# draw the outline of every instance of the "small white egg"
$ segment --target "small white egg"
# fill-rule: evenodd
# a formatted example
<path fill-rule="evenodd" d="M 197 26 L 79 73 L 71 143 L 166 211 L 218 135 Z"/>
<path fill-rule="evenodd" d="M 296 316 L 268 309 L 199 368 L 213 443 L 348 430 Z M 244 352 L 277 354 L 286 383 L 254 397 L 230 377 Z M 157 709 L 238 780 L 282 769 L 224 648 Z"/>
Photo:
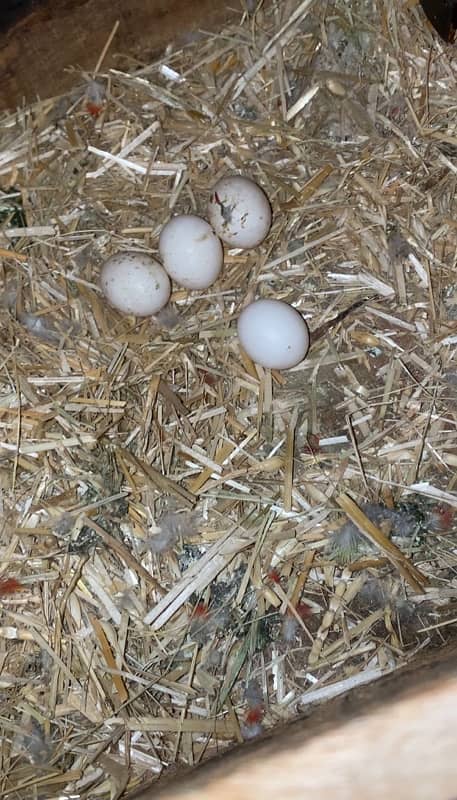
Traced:
<path fill-rule="evenodd" d="M 171 278 L 179 285 L 188 289 L 205 289 L 212 285 L 219 275 L 223 264 L 223 248 L 221 242 L 208 222 L 195 215 L 180 215 L 173 218 L 164 226 L 159 239 L 159 251 L 165 269 Z"/>
<path fill-rule="evenodd" d="M 245 307 L 241 313 L 238 322 L 238 331 L 239 339 L 243 348 L 253 361 L 264 367 L 274 369 L 287 369 L 293 367 L 305 358 L 309 347 L 309 332 L 307 324 L 300 313 L 287 303 L 273 299 L 260 299 Z"/>
<path fill-rule="evenodd" d="M 135 252 L 119 252 L 108 259 L 101 268 L 100 283 L 103 293 L 110 304 L 121 312 L 138 316 L 147 316 L 157 313 L 167 304 L 171 291 L 171 287 L 169 277 L 161 265 L 146 254 Z"/>
<path fill-rule="evenodd" d="M 214 186 L 208 208 L 209 221 L 219 237 L 230 246 L 245 249 L 256 247 L 265 239 L 271 227 L 272 215 L 270 203 L 265 193 L 258 184 L 248 178 L 240 176 L 224 177 Z"/>

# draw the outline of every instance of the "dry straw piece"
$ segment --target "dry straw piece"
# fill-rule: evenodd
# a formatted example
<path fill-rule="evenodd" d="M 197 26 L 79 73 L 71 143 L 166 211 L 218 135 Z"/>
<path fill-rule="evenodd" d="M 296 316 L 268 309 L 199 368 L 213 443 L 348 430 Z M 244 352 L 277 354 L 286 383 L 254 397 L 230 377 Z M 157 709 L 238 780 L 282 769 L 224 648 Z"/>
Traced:
<path fill-rule="evenodd" d="M 171 47 L 155 62 L 102 72 L 104 52 L 93 76 L 75 75 L 75 89 L 67 96 L 42 101 L 0 119 L 1 398 L 0 479 L 2 505 L 0 551 L 1 798 L 115 798 L 177 765 L 192 765 L 339 693 L 375 680 L 427 647 L 447 641 L 455 632 L 456 538 L 453 523 L 456 496 L 457 305 L 455 195 L 457 140 L 455 53 L 435 38 L 418 5 L 380 0 L 264 1 L 220 34 L 203 34 L 183 47 Z M 130 249 L 156 256 L 159 231 L 173 213 L 205 213 L 212 185 L 227 172 L 249 175 L 267 191 L 275 219 L 267 240 L 254 251 L 226 250 L 224 272 L 209 292 L 174 291 L 170 306 L 153 319 L 125 318 L 107 307 L 97 285 L 101 263 L 116 250 Z M 286 374 L 262 370 L 239 351 L 235 323 L 242 308 L 257 296 L 289 301 L 304 315 L 314 336 L 308 358 Z M 409 524 L 399 529 L 394 511 L 403 508 Z"/>

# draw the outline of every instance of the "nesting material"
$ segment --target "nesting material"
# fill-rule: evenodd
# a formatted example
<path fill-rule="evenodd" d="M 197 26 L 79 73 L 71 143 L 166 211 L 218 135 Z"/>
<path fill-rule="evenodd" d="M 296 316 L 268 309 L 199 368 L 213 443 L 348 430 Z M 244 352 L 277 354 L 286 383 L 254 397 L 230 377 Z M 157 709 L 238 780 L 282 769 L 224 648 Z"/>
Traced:
<path fill-rule="evenodd" d="M 2 797 L 117 798 L 179 765 L 191 765 L 288 720 L 345 690 L 370 683 L 427 648 L 455 635 L 456 570 L 457 305 L 455 195 L 457 140 L 455 54 L 434 37 L 419 7 L 410 2 L 282 0 L 262 3 L 218 35 L 208 35 L 129 72 L 103 69 L 102 58 L 93 77 L 75 74 L 75 91 L 0 119 L 1 398 L 0 673 L 1 689 Z M 274 214 L 268 237 L 254 249 L 225 249 L 223 270 L 209 290 L 173 288 L 170 304 L 151 318 L 120 314 L 106 303 L 99 285 L 101 265 L 117 251 L 133 251 L 158 260 L 159 233 L 173 214 L 205 215 L 216 181 L 234 173 L 249 177 L 265 190 Z M 240 348 L 236 331 L 242 309 L 257 298 L 282 300 L 294 306 L 310 327 L 311 346 L 307 358 L 285 373 L 260 367 Z M 405 511 L 418 519 L 412 535 L 399 536 L 391 524 Z M 334 544 L 346 524 L 354 525 L 350 557 Z M 375 506 L 392 512 L 379 516 L 367 512 Z"/>

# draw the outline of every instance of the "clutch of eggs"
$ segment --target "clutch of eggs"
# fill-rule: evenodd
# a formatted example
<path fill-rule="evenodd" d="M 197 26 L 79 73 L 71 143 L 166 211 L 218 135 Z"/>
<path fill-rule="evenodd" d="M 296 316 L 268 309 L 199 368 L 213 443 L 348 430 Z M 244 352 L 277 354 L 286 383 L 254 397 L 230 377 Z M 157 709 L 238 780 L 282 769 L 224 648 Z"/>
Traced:
<path fill-rule="evenodd" d="M 163 228 L 159 240 L 159 251 L 164 267 L 168 274 L 178 285 L 191 290 L 205 289 L 212 285 L 218 277 L 221 271 L 223 263 L 223 248 L 220 240 L 209 224 L 200 217 L 193 215 L 179 215 L 171 219 Z"/>
<path fill-rule="evenodd" d="M 103 265 L 100 276 L 100 284 L 104 295 L 113 307 L 122 312 L 139 316 L 147 316 L 157 313 L 167 304 L 171 291 L 170 280 L 166 272 L 159 263 L 146 254 L 138 252 L 119 252 L 108 259 Z"/>
<path fill-rule="evenodd" d="M 217 182 L 213 189 L 208 207 L 208 217 L 212 227 L 221 240 L 230 246 L 245 249 L 256 247 L 264 240 L 270 230 L 272 219 L 271 207 L 268 198 L 259 185 L 250 179 L 242 176 L 227 176 Z"/>
<path fill-rule="evenodd" d="M 256 363 L 264 367 L 278 370 L 292 368 L 304 359 L 309 349 L 309 332 L 307 324 L 300 313 L 287 303 L 273 299 L 260 299 L 243 308 L 238 320 L 238 334 L 240 342 L 247 355 Z"/>

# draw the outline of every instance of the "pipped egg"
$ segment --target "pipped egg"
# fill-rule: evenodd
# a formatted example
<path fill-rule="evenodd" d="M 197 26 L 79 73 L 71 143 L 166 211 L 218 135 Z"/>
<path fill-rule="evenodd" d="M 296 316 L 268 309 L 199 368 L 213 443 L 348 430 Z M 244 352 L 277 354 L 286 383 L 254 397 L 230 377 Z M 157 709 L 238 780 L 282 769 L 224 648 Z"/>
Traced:
<path fill-rule="evenodd" d="M 238 334 L 241 345 L 253 361 L 264 367 L 274 369 L 287 369 L 296 365 L 305 358 L 309 348 L 309 332 L 307 324 L 300 313 L 290 305 L 285 302 L 274 299 L 260 299 L 243 308 L 238 320 Z"/>
<path fill-rule="evenodd" d="M 223 263 L 223 248 L 220 240 L 209 224 L 203 219 L 195 215 L 179 215 L 171 219 L 163 228 L 159 240 L 159 252 L 165 268 L 168 274 L 178 285 L 188 289 L 205 289 L 212 285 L 219 276 Z"/>
<path fill-rule="evenodd" d="M 265 239 L 271 227 L 272 215 L 270 203 L 263 189 L 251 179 L 241 176 L 227 176 L 217 182 L 212 191 L 208 209 L 208 218 L 217 235 L 229 246 L 245 249 L 256 247 Z"/>
<path fill-rule="evenodd" d="M 124 251 L 111 256 L 103 265 L 100 276 L 100 283 L 103 293 L 110 304 L 119 311 L 138 316 L 147 316 L 155 314 L 167 304 L 171 291 L 170 280 L 166 272 L 158 262 L 146 254 L 137 252 L 130 252 Z"/>

